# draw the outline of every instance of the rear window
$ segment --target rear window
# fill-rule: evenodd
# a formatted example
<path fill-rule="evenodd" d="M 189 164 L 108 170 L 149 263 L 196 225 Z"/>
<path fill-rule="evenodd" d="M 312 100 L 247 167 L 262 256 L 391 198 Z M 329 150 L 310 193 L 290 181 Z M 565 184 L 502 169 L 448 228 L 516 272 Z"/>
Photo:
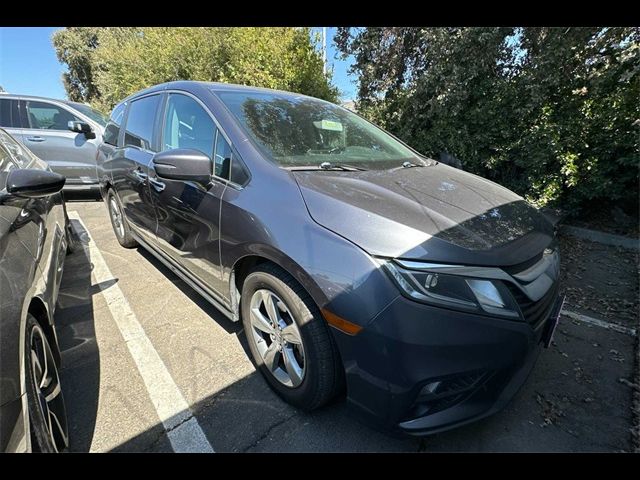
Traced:
<path fill-rule="evenodd" d="M 11 128 L 21 128 L 20 124 L 20 120 L 18 112 L 18 104 L 17 100 L 9 99 L 4 99 L 0 98 L 0 127 Z"/>
<path fill-rule="evenodd" d="M 132 146 L 147 150 L 152 150 L 152 143 L 155 118 L 160 99 L 160 95 L 154 95 L 133 101 L 130 105 L 126 123 L 125 136 L 125 146 Z"/>

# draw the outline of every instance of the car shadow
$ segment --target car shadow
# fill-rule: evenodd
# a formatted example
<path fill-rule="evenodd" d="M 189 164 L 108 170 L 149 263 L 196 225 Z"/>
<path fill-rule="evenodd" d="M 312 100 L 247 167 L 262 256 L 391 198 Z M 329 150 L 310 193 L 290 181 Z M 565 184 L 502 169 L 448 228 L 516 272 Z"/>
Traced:
<path fill-rule="evenodd" d="M 91 274 L 93 266 L 84 248 L 87 238 L 81 223 L 71 219 L 73 227 L 79 234 L 75 251 L 67 256 L 65 260 L 64 273 L 59 293 L 55 316 L 56 326 L 62 359 L 61 380 L 67 411 L 70 439 L 69 451 L 89 451 L 92 443 L 98 407 L 100 379 L 100 358 L 94 322 L 94 309 L 93 296 L 114 285 L 118 280 L 114 279 L 96 284 L 92 283 Z"/>

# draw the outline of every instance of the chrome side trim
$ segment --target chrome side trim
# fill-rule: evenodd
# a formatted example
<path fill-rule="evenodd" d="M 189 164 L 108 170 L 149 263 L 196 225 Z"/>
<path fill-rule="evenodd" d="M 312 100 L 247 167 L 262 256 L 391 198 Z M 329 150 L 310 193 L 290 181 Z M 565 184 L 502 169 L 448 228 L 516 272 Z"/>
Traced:
<path fill-rule="evenodd" d="M 177 265 L 173 261 L 157 250 L 144 240 L 131 228 L 132 236 L 149 252 L 186 283 L 223 314 L 231 321 L 238 321 L 239 319 L 232 312 L 213 296 L 213 292 L 201 285 L 187 272 Z"/>

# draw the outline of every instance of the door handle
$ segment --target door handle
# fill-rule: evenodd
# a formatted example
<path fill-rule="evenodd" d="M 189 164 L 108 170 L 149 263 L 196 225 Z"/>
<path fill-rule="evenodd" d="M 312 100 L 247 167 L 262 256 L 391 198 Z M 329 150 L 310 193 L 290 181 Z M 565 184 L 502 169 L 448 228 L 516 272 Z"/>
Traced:
<path fill-rule="evenodd" d="M 149 183 L 153 186 L 156 191 L 161 192 L 165 189 L 166 185 L 165 183 L 155 179 L 151 178 L 149 178 Z"/>
<path fill-rule="evenodd" d="M 28 139 L 26 140 L 33 142 L 44 142 L 45 140 L 46 139 L 40 136 L 30 136 L 25 138 Z"/>
<path fill-rule="evenodd" d="M 134 175 L 141 181 L 143 181 L 147 180 L 148 176 L 148 175 L 142 172 L 141 170 L 137 169 L 133 171 Z"/>

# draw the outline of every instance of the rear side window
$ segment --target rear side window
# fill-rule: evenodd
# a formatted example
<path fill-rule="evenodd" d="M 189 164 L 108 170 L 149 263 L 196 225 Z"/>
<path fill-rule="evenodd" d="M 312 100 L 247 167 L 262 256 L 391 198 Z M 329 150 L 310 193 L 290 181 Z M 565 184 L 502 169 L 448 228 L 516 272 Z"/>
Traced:
<path fill-rule="evenodd" d="M 18 101 L 11 99 L 0 99 L 0 127 L 11 128 L 21 128 L 20 119 L 18 111 Z"/>
<path fill-rule="evenodd" d="M 120 132 L 120 127 L 122 123 L 123 118 L 126 104 L 125 103 L 119 105 L 114 109 L 108 122 L 105 128 L 105 131 L 103 137 L 103 141 L 108 144 L 115 146 L 117 146 L 119 136 Z"/>
<path fill-rule="evenodd" d="M 29 128 L 34 129 L 63 130 L 68 130 L 68 121 L 80 121 L 80 119 L 65 109 L 56 105 L 45 102 L 35 101 L 27 101 L 26 104 Z"/>
<path fill-rule="evenodd" d="M 127 117 L 124 142 L 126 146 L 131 146 L 141 148 L 147 150 L 152 150 L 152 143 L 155 118 L 160 100 L 160 95 L 153 95 L 132 102 L 129 108 L 129 112 Z"/>

